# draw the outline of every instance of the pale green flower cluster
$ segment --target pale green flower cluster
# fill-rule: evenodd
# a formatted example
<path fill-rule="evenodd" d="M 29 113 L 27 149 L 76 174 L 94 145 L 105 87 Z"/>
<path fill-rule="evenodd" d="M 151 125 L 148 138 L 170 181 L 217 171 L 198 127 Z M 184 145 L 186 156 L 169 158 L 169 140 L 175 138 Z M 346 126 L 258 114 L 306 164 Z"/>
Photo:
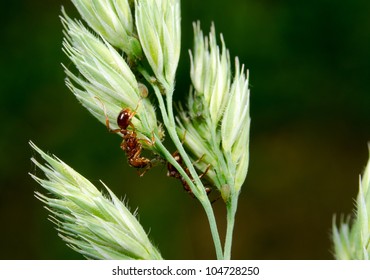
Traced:
<path fill-rule="evenodd" d="M 30 143 L 33 149 L 45 160 L 47 164 L 41 164 L 34 157 L 32 160 L 38 168 L 44 172 L 47 179 L 41 179 L 32 174 L 31 175 L 50 195 L 46 196 L 36 191 L 36 197 L 41 200 L 52 214 L 51 219 L 55 224 L 63 240 L 73 249 L 90 259 L 162 259 L 157 249 L 153 246 L 144 230 L 136 218 L 126 207 L 122 201 L 118 199 L 108 187 L 103 184 L 109 194 L 110 198 L 105 197 L 93 184 L 59 159 L 47 155 L 32 143 Z"/>
<path fill-rule="evenodd" d="M 359 192 L 356 201 L 356 210 L 355 217 L 352 222 L 349 218 L 346 222 L 341 221 L 339 228 L 336 225 L 335 217 L 333 220 L 333 230 L 334 254 L 336 259 L 349 260 L 369 260 L 370 252 L 370 157 L 362 177 L 360 175 L 359 186 Z M 369 146 L 369 152 L 370 150 L 370 144 Z"/>
<path fill-rule="evenodd" d="M 89 26 L 103 38 L 107 40 L 112 46 L 119 48 L 126 53 L 129 57 L 138 58 L 142 57 L 142 50 L 135 31 L 134 25 L 134 21 L 129 2 L 128 0 L 81 0 L 72 0 L 72 1 L 85 21 L 89 24 Z"/>
<path fill-rule="evenodd" d="M 216 35 L 214 25 L 211 26 L 211 31 L 208 38 L 203 36 L 199 21 L 198 23 L 194 24 L 194 55 L 190 51 L 191 67 L 191 79 L 197 96 L 202 95 L 203 106 L 208 108 L 211 120 L 213 125 L 218 123 L 223 114 L 224 109 L 226 104 L 230 87 L 231 71 L 231 67 L 229 53 L 225 46 L 225 45 L 222 35 L 221 36 L 222 49 L 220 50 L 217 44 Z"/>
<path fill-rule="evenodd" d="M 180 54 L 181 45 L 180 10 L 180 0 L 147 0 L 145 1 L 136 1 L 136 24 L 141 44 L 146 57 L 156 77 L 160 83 L 168 87 L 173 88 L 174 84 L 175 76 Z"/>
<path fill-rule="evenodd" d="M 203 36 L 199 22 L 194 27 L 194 51 L 190 53 L 191 65 L 191 77 L 194 89 L 190 91 L 186 110 L 180 105 L 179 127 L 178 131 L 188 149 L 193 155 L 193 159 L 199 171 L 204 171 L 210 167 L 205 175 L 220 190 L 225 202 L 229 199 L 230 193 L 238 194 L 246 176 L 249 159 L 249 134 L 250 126 L 248 78 L 244 72 L 244 64 L 241 68 L 237 57 L 235 61 L 235 72 L 232 78 L 229 54 L 221 35 L 222 49 L 218 48 L 214 26 L 211 27 L 211 31 L 208 38 Z"/>
<path fill-rule="evenodd" d="M 128 108 L 135 109 L 137 113 L 132 121 L 138 131 L 149 138 L 153 131 L 159 131 L 154 107 L 148 99 L 142 97 L 138 82 L 127 64 L 120 54 L 108 43 L 98 38 L 89 31 L 80 23 L 72 20 L 64 14 L 63 22 L 65 29 L 65 39 L 63 43 L 64 50 L 70 59 L 78 69 L 81 75 L 77 76 L 65 67 L 68 78 L 66 82 L 68 86 L 83 105 L 100 121 L 105 124 L 105 120 L 104 107 L 110 122 L 112 128 L 117 128 L 116 120 L 118 115 L 122 108 Z"/>

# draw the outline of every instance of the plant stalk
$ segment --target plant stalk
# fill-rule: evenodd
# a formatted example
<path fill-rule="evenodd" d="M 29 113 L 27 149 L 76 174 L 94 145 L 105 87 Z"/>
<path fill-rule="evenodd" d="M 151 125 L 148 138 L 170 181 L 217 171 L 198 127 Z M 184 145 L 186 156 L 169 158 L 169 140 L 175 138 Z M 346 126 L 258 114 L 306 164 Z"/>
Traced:
<path fill-rule="evenodd" d="M 235 216 L 237 209 L 238 198 L 238 194 L 236 193 L 232 193 L 230 199 L 230 201 L 226 204 L 227 214 L 227 225 L 225 241 L 224 250 L 224 259 L 226 260 L 230 260 L 231 258 L 231 251 L 232 245 L 233 233 L 235 221 Z"/>
<path fill-rule="evenodd" d="M 204 187 L 196 172 L 194 167 L 182 145 L 177 133 L 173 111 L 172 97 L 173 89 L 168 87 L 165 89 L 166 93 L 167 109 L 165 105 L 162 94 L 159 88 L 154 84 L 152 84 L 157 98 L 165 126 L 170 136 L 181 156 L 193 179 L 190 178 L 183 169 L 163 145 L 159 139 L 156 139 L 156 144 L 167 160 L 170 163 L 177 169 L 189 185 L 193 193 L 200 202 L 204 209 L 208 220 L 214 244 L 217 257 L 217 259 L 223 259 L 222 247 L 219 235 L 216 221 L 213 209 L 207 195 Z M 196 185 L 195 186 L 193 180 L 194 180 Z"/>
<path fill-rule="evenodd" d="M 222 260 L 223 256 L 222 247 L 219 235 L 216 221 L 214 213 L 208 198 L 204 199 L 201 197 L 199 198 L 197 197 L 204 209 L 209 223 L 212 236 L 215 248 L 217 259 Z M 155 136 L 156 145 L 160 150 L 167 161 L 175 167 L 184 178 L 187 182 L 192 190 L 195 189 L 194 183 L 179 164 L 173 157 L 170 152 L 166 149 L 157 136 Z"/>

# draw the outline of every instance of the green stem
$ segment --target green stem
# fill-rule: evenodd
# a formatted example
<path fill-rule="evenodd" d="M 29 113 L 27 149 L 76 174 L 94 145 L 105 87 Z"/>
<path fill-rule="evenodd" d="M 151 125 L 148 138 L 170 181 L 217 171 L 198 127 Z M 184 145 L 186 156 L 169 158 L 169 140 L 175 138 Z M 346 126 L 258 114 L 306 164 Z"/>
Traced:
<path fill-rule="evenodd" d="M 197 187 L 200 192 L 195 192 L 194 193 L 202 205 L 206 213 L 209 223 L 216 251 L 217 259 L 224 259 L 222 248 L 215 217 L 212 206 L 208 198 L 203 185 L 188 155 L 184 149 L 176 131 L 176 127 L 175 120 L 173 112 L 172 95 L 173 97 L 173 88 L 166 88 L 166 93 L 167 109 L 169 120 L 169 125 L 167 128 L 169 132 L 170 136 L 179 152 L 183 160 L 195 182 Z M 201 195 L 196 195 L 198 193 Z"/>
<path fill-rule="evenodd" d="M 232 241 L 233 237 L 233 232 L 235 221 L 235 216 L 237 208 L 238 198 L 238 194 L 236 193 L 232 193 L 229 202 L 226 203 L 227 215 L 227 227 L 225 240 L 224 251 L 224 259 L 226 260 L 230 260 L 231 256 Z"/>
<path fill-rule="evenodd" d="M 161 151 L 163 155 L 167 160 L 170 163 L 176 168 L 186 181 L 194 194 L 200 202 L 204 209 L 209 223 L 217 257 L 217 259 L 223 259 L 222 247 L 219 235 L 216 221 L 212 206 L 208 198 L 203 185 L 199 178 L 197 173 L 181 143 L 176 131 L 176 127 L 174 118 L 172 102 L 172 97 L 173 89 L 168 87 L 166 88 L 167 108 L 166 107 L 161 93 L 158 87 L 152 84 L 159 104 L 164 123 L 171 138 L 179 152 L 193 179 L 194 177 L 195 185 L 193 181 L 163 145 L 160 139 L 156 139 L 156 145 Z"/>
<path fill-rule="evenodd" d="M 169 122 L 167 127 L 169 134 L 175 145 L 182 158 L 198 188 L 200 188 L 195 191 L 199 193 L 201 197 L 196 197 L 199 199 L 204 199 L 208 200 L 206 192 L 204 187 L 193 165 L 180 140 L 176 131 L 176 125 L 174 116 L 173 111 L 173 103 L 172 98 L 173 94 L 173 88 L 167 86 L 166 90 L 166 94 L 167 108 Z"/>
<path fill-rule="evenodd" d="M 219 235 L 216 221 L 214 213 L 211 204 L 208 199 L 200 201 L 206 213 L 210 227 L 213 240 L 216 252 L 217 259 L 219 260 L 223 260 L 224 256 L 222 251 L 222 247 Z"/>
<path fill-rule="evenodd" d="M 204 199 L 200 197 L 197 197 L 204 209 L 209 223 L 214 244 L 216 253 L 217 259 L 222 260 L 223 258 L 222 246 L 221 243 L 215 218 L 212 206 L 207 197 Z M 160 140 L 156 135 L 155 140 L 157 146 L 161 152 L 168 162 L 174 166 L 184 178 L 187 182 L 192 190 L 195 189 L 194 183 L 179 164 L 173 157 L 170 152 L 166 149 Z"/>
<path fill-rule="evenodd" d="M 191 175 L 194 179 L 196 186 L 190 178 L 188 178 L 191 182 L 190 187 L 195 196 L 200 200 L 204 200 L 205 197 L 208 201 L 207 195 L 205 189 L 196 172 L 186 152 L 183 147 L 179 138 L 177 134 L 174 119 L 172 105 L 172 93 L 167 97 L 169 101 L 167 103 L 167 110 L 161 93 L 159 89 L 156 85 L 153 85 L 154 90 L 159 103 L 159 105 L 165 126 L 171 138 L 179 152 L 181 156 Z M 184 176 L 180 173 L 186 180 L 188 176 L 187 174 Z"/>

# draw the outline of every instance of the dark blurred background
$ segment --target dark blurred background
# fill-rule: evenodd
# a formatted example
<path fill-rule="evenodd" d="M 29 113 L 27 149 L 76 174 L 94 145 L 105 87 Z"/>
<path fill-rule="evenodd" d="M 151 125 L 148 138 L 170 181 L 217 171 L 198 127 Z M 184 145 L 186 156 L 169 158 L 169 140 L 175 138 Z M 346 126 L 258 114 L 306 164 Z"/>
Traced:
<path fill-rule="evenodd" d="M 178 73 L 176 96 L 187 94 L 189 87 L 189 62 L 187 50 L 192 47 L 192 22 L 200 18 L 204 32 L 208 33 L 211 22 L 215 22 L 217 32 L 222 32 L 232 57 L 238 56 L 250 71 L 252 128 L 249 173 L 241 194 L 234 238 L 233 259 L 332 259 L 330 233 L 333 214 L 348 214 L 352 212 L 358 186 L 358 177 L 368 159 L 367 142 L 370 138 L 370 2 L 366 0 L 343 1 L 327 0 L 297 1 L 247 0 L 211 1 L 182 0 L 182 36 L 183 50 Z M 61 63 L 69 63 L 61 50 L 62 28 L 59 18 L 61 4 L 72 17 L 78 14 L 68 0 L 9 1 L 1 12 L 0 83 L 1 157 L 0 161 L 1 183 L 0 206 L 1 224 L 0 259 L 78 259 L 83 258 L 68 248 L 56 234 L 53 224 L 47 221 L 47 212 L 34 197 L 34 191 L 42 189 L 29 177 L 28 172 L 36 172 L 29 159 L 33 154 L 28 144 L 29 139 L 46 151 L 55 154 L 97 185 L 100 178 L 120 197 L 126 197 L 132 209 L 139 207 L 140 220 L 166 259 L 214 259 L 215 255 L 207 222 L 203 211 L 196 201 L 186 194 L 177 180 L 165 177 L 165 167 L 157 167 L 141 178 L 128 166 L 124 153 L 119 149 L 120 138 L 110 134 L 75 99 L 65 86 Z M 222 233 L 225 227 L 223 205 L 219 200 L 214 206 Z"/>

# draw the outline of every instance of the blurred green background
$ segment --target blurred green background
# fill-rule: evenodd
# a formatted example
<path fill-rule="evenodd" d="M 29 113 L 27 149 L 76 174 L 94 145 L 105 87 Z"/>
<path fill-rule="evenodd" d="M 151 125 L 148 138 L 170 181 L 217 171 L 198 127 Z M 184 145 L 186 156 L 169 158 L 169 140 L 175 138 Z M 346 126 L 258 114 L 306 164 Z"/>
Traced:
<path fill-rule="evenodd" d="M 351 214 L 358 186 L 358 174 L 363 170 L 368 158 L 367 143 L 370 139 L 370 2 L 366 0 L 343 1 L 327 0 L 297 1 L 247 0 L 211 1 L 182 0 L 183 51 L 179 67 L 176 92 L 177 96 L 187 94 L 189 87 L 189 62 L 187 50 L 192 47 L 192 21 L 200 19 L 204 31 L 208 33 L 211 22 L 215 22 L 217 32 L 222 32 L 232 57 L 238 56 L 250 71 L 252 124 L 249 174 L 241 194 L 234 238 L 233 259 L 332 259 L 330 231 L 333 214 Z M 55 154 L 97 185 L 100 178 L 120 197 L 126 197 L 132 209 L 139 207 L 140 220 L 166 259 L 214 259 L 215 255 L 206 218 L 198 203 L 183 192 L 180 182 L 165 176 L 165 167 L 157 167 L 141 178 L 128 166 L 124 153 L 119 149 L 120 138 L 111 134 L 82 108 L 65 86 L 61 62 L 69 64 L 61 50 L 62 28 L 59 18 L 61 4 L 72 17 L 78 15 L 68 0 L 8 1 L 1 11 L 0 91 L 1 149 L 0 169 L 1 175 L 0 213 L 1 217 L 0 244 L 0 259 L 78 259 L 82 257 L 66 247 L 56 234 L 41 203 L 34 198 L 33 192 L 41 188 L 29 177 L 28 172 L 36 172 L 29 161 L 33 153 L 28 145 L 30 139 L 44 150 Z M 217 201 L 214 205 L 222 233 L 225 225 L 222 201 Z"/>

